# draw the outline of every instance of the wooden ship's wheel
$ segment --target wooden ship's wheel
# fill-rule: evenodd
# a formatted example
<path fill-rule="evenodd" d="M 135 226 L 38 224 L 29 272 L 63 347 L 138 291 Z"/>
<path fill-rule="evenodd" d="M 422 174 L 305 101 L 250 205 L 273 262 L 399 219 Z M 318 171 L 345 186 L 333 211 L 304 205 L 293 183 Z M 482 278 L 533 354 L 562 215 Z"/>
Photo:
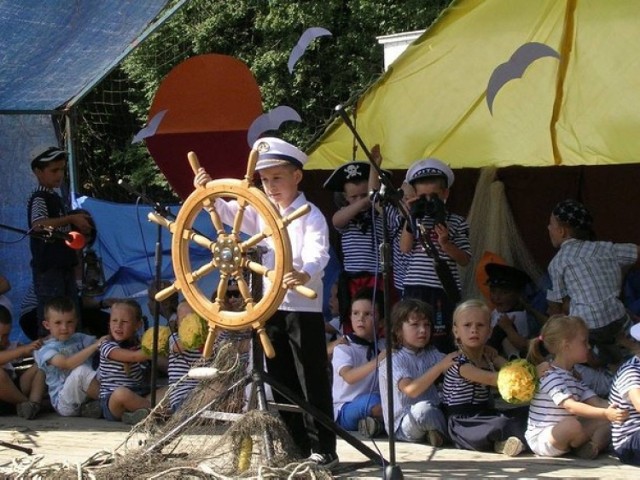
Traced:
<path fill-rule="evenodd" d="M 279 307 L 286 293 L 283 281 L 285 274 L 293 270 L 291 246 L 286 227 L 289 223 L 310 211 L 309 205 L 305 205 L 283 218 L 265 194 L 253 184 L 253 179 L 258 153 L 253 149 L 249 156 L 246 175 L 243 180 L 233 179 L 210 180 L 205 186 L 200 186 L 186 199 L 174 221 L 169 220 L 154 212 L 149 214 L 149 220 L 165 227 L 172 233 L 171 254 L 176 280 L 171 286 L 158 292 L 155 297 L 157 301 L 162 301 L 178 291 L 182 293 L 192 309 L 208 321 L 209 331 L 203 354 L 206 358 L 211 355 L 217 329 L 240 330 L 252 328 L 257 331 L 266 355 L 271 359 L 275 353 L 264 328 L 266 322 Z M 242 241 L 240 229 L 248 208 L 255 210 L 265 225 L 264 230 Z M 274 250 L 275 265 L 270 269 L 251 259 L 250 250 L 265 240 L 269 241 L 270 248 Z M 226 309 L 225 298 L 229 277 L 237 281 L 244 307 L 240 312 Z M 236 200 L 238 207 L 229 232 L 225 228 L 220 215 L 216 209 L 216 201 Z M 245 274 L 250 272 L 266 277 L 269 281 L 260 299 L 256 301 L 252 296 Z M 193 270 L 191 263 L 189 249 L 191 242 L 211 252 L 211 260 Z M 203 211 L 210 219 L 214 232 L 211 238 L 195 229 L 194 222 Z M 201 278 L 218 272 L 219 276 L 218 284 L 213 295 L 204 291 L 200 285 Z M 310 298 L 316 298 L 316 293 L 307 287 L 295 286 L 295 291 Z M 188 158 L 195 175 L 199 167 L 199 162 L 194 152 L 189 152 Z"/>

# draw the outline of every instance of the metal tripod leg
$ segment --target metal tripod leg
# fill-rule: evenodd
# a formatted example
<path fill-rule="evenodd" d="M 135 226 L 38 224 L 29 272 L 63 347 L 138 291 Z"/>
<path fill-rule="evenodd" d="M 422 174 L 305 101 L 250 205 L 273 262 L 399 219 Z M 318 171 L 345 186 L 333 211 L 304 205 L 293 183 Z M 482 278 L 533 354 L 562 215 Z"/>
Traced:
<path fill-rule="evenodd" d="M 387 462 L 380 454 L 369 447 L 340 426 L 334 422 L 334 420 L 323 412 L 303 399 L 287 387 L 275 379 L 267 373 L 254 370 L 253 376 L 259 376 L 262 384 L 267 383 L 275 390 L 288 399 L 292 403 L 311 416 L 325 427 L 333 432 L 370 459 L 372 463 L 382 466 L 384 466 Z"/>
<path fill-rule="evenodd" d="M 268 405 L 264 391 L 264 383 L 270 385 L 272 389 L 277 391 L 291 402 L 294 406 L 274 404 L 275 408 L 283 410 L 295 411 L 308 414 L 320 423 L 326 428 L 333 432 L 370 459 L 371 463 L 383 466 L 388 463 L 380 454 L 369 447 L 340 426 L 335 423 L 334 419 L 328 416 L 322 411 L 302 398 L 297 394 L 264 371 L 264 359 L 260 341 L 256 336 L 254 331 L 252 342 L 253 365 L 252 378 L 254 388 L 256 389 L 258 408 L 263 409 L 259 402 L 263 402 L 268 410 Z M 260 397 L 260 392 L 262 392 L 262 400 Z M 253 389 L 252 391 L 252 402 L 253 400 Z"/>
<path fill-rule="evenodd" d="M 194 421 L 199 418 L 217 402 L 221 401 L 220 396 L 212 400 L 170 431 L 162 438 L 148 448 L 147 448 L 146 453 L 158 453 L 169 443 L 178 436 Z M 231 394 L 235 388 L 246 385 L 249 381 L 250 377 L 247 375 L 232 385 L 226 392 L 222 393 L 223 399 Z"/>
<path fill-rule="evenodd" d="M 254 368 L 251 375 L 252 383 L 252 387 L 251 398 L 257 401 L 258 410 L 264 412 L 268 412 L 269 408 L 267 403 L 265 389 L 261 371 L 259 371 Z M 269 431 L 266 427 L 263 432 L 263 441 L 266 455 L 269 462 L 271 462 L 275 455 L 273 447 L 273 440 Z"/>
<path fill-rule="evenodd" d="M 259 340 L 254 336 L 252 341 L 253 349 L 253 367 L 252 372 L 233 384 L 221 395 L 228 396 L 237 388 L 243 388 L 251 382 L 252 387 L 249 402 L 249 408 L 257 408 L 263 412 L 269 412 L 269 404 L 266 399 L 265 384 L 269 385 L 276 391 L 289 400 L 297 411 L 301 410 L 312 417 L 326 428 L 333 432 L 367 457 L 370 461 L 362 466 L 373 464 L 383 466 L 387 464 L 386 459 L 334 422 L 334 420 L 319 409 L 305 400 L 264 371 L 264 360 Z M 178 436 L 196 419 L 204 415 L 217 402 L 221 400 L 219 396 L 204 406 L 169 432 L 145 451 L 149 453 L 157 453 Z M 262 436 L 267 459 L 271 461 L 275 455 L 273 445 L 273 440 L 269 431 L 265 429 Z"/>
<path fill-rule="evenodd" d="M 147 453 L 158 453 L 168 444 L 185 431 L 188 426 L 201 417 L 206 415 L 214 404 L 222 401 L 238 388 L 245 388 L 250 382 L 252 385 L 249 405 L 250 409 L 255 402 L 259 410 L 264 412 L 268 412 L 269 408 L 267 403 L 263 380 L 259 369 L 263 367 L 263 361 L 262 352 L 259 348 L 259 340 L 254 338 L 252 342 L 254 350 L 254 368 L 251 374 L 246 375 L 232 385 L 223 393 L 209 402 L 166 434 L 146 450 Z M 269 462 L 273 459 L 275 455 L 273 448 L 273 441 L 269 432 L 266 428 L 263 434 L 263 440 L 265 447 L 265 453 Z M 224 419 L 230 421 L 235 421 L 237 417 L 241 417 L 241 414 L 227 414 Z"/>
<path fill-rule="evenodd" d="M 29 455 L 33 455 L 33 450 L 30 448 L 24 447 L 14 444 L 8 442 L 0 441 L 0 446 L 1 446 L 16 450 L 26 453 Z"/>

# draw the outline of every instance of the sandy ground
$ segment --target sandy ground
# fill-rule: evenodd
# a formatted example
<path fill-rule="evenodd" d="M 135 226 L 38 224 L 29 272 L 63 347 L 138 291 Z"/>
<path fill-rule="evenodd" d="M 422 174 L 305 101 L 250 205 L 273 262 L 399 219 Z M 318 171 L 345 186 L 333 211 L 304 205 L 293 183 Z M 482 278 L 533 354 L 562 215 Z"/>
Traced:
<path fill-rule="evenodd" d="M 539 458 L 527 453 L 512 459 L 498 454 L 472 452 L 448 448 L 435 449 L 426 445 L 403 443 L 396 443 L 395 473 L 401 472 L 405 478 L 583 478 L 640 479 L 640 468 L 622 465 L 618 460 L 608 455 L 601 455 L 596 461 L 586 461 L 571 457 L 554 459 Z M 35 420 L 28 421 L 15 417 L 0 417 L 0 442 L 8 442 L 34 450 L 31 456 L 0 444 L 0 473 L 12 472 L 14 460 L 29 462 L 38 459 L 38 465 L 66 462 L 73 464 L 84 461 L 100 451 L 111 451 L 121 445 L 131 428 L 120 423 L 80 418 L 65 418 L 52 414 L 47 414 Z M 383 469 L 378 466 L 361 466 L 362 462 L 368 462 L 368 458 L 343 440 L 339 438 L 337 450 L 342 464 L 334 473 L 337 478 L 383 478 Z M 357 438 L 389 460 L 389 447 L 387 438 L 379 439 L 374 443 L 355 434 Z"/>

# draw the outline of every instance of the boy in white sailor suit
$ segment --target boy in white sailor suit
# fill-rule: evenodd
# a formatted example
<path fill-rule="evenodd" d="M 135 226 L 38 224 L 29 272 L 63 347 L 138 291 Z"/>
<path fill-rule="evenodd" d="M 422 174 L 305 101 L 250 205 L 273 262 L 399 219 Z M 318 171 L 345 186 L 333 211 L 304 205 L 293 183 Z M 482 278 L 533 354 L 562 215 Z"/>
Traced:
<path fill-rule="evenodd" d="M 274 378 L 330 417 L 334 414 L 331 387 L 327 373 L 328 366 L 322 310 L 323 289 L 322 278 L 329 259 L 328 227 L 324 216 L 317 207 L 307 201 L 305 195 L 297 190 L 303 175 L 302 169 L 308 157 L 294 146 L 278 138 L 266 137 L 257 140 L 253 147 L 259 153 L 255 169 L 260 177 L 265 193 L 284 217 L 307 203 L 311 208 L 310 212 L 292 221 L 287 227 L 291 243 L 293 271 L 285 274 L 283 282 L 286 287 L 305 285 L 317 293 L 316 299 L 309 299 L 289 289 L 278 310 L 266 323 L 266 330 L 275 351 L 275 357 L 266 361 L 268 371 Z M 280 412 L 302 455 L 326 468 L 332 468 L 338 464 L 336 449 L 336 435 L 306 414 Z M 252 235 L 265 230 L 264 220 L 254 208 L 248 207 L 245 211 L 241 228 L 242 232 Z M 216 199 L 215 208 L 223 222 L 231 225 L 238 209 L 238 202 Z M 267 239 L 263 263 L 268 269 L 275 265 L 275 253 L 270 239 Z M 196 186 L 205 185 L 211 178 L 201 167 L 193 180 Z M 275 390 L 274 399 L 281 403 L 291 403 Z M 270 288 L 269 280 L 264 278 L 265 288 Z"/>

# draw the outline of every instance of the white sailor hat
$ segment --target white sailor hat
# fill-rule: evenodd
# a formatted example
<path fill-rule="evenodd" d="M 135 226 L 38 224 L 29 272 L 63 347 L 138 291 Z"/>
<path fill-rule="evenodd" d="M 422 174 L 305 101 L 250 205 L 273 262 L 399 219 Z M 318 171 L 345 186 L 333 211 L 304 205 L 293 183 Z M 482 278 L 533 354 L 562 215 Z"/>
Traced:
<path fill-rule="evenodd" d="M 258 151 L 258 158 L 255 169 L 257 171 L 272 167 L 290 164 L 302 169 L 308 158 L 306 154 L 294 146 L 280 139 L 273 137 L 266 137 L 257 139 L 252 148 Z"/>
<path fill-rule="evenodd" d="M 370 163 L 363 161 L 350 161 L 335 169 L 323 185 L 323 187 L 331 191 L 338 192 L 342 192 L 344 188 L 344 184 L 348 182 L 358 182 L 369 179 Z"/>
<path fill-rule="evenodd" d="M 454 181 L 454 175 L 451 168 L 440 160 L 433 158 L 428 158 L 419 160 L 413 163 L 407 171 L 406 180 L 409 184 L 412 184 L 419 179 L 431 177 L 443 177 L 447 182 L 447 188 L 451 187 Z"/>
<path fill-rule="evenodd" d="M 66 151 L 56 146 L 41 145 L 32 149 L 30 153 L 32 159 L 31 164 L 31 168 L 34 169 L 39 166 L 42 166 L 47 163 L 51 161 L 59 159 L 62 157 L 67 155 Z"/>

